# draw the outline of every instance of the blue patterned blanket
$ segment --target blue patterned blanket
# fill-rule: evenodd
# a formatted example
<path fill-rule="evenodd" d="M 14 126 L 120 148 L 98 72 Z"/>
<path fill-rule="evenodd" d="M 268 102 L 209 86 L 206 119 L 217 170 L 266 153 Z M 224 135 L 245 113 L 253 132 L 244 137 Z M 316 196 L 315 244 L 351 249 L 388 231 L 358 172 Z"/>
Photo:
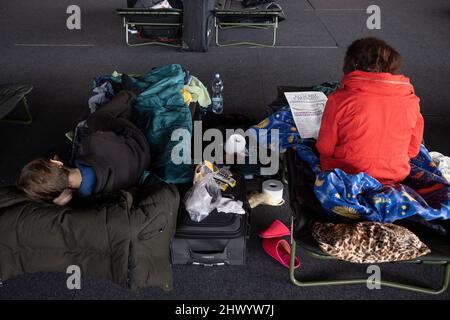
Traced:
<path fill-rule="evenodd" d="M 339 169 L 327 171 L 321 171 L 319 158 L 315 150 L 307 145 L 301 138 L 298 133 L 289 107 L 284 107 L 252 128 L 258 134 L 265 133 L 269 142 L 274 143 L 277 139 L 280 144 L 280 149 L 294 148 L 301 159 L 308 164 L 316 175 L 314 191 L 324 210 L 332 215 L 358 220 L 376 221 L 389 223 L 401 219 L 418 215 L 426 220 L 445 219 L 450 218 L 450 184 L 442 175 L 432 160 L 427 149 L 422 145 L 419 155 L 410 161 L 411 167 L 410 175 L 400 184 L 390 185 L 383 185 L 375 179 L 365 173 L 353 174 L 347 174 Z M 279 138 L 270 137 L 270 129 L 279 129 Z M 268 130 L 261 132 L 262 128 Z"/>

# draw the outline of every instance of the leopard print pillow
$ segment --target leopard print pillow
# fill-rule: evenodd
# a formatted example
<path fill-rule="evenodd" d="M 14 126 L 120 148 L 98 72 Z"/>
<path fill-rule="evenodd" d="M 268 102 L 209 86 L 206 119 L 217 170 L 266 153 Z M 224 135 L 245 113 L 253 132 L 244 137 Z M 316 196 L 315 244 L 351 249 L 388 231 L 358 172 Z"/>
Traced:
<path fill-rule="evenodd" d="M 425 255 L 431 252 L 430 250 L 417 236 L 407 229 L 401 226 L 393 224 L 386 224 L 366 221 L 353 224 L 338 224 L 314 222 L 311 226 L 313 236 L 319 244 L 320 248 L 326 253 L 339 259 L 356 263 L 376 263 L 397 261 L 414 259 L 420 256 Z"/>

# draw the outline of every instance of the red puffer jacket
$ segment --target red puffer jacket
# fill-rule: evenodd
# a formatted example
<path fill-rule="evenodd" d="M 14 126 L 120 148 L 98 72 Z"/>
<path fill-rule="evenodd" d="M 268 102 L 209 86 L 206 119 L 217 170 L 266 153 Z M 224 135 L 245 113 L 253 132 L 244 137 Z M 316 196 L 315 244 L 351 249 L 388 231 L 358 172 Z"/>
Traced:
<path fill-rule="evenodd" d="M 424 120 L 420 112 L 419 99 L 414 93 L 414 89 L 408 78 L 402 75 L 394 75 L 387 73 L 374 73 L 359 71 L 355 71 L 344 75 L 339 89 L 329 97 L 323 116 L 317 144 L 317 148 L 320 153 L 321 166 L 323 170 L 338 168 L 348 173 L 354 174 L 364 172 L 375 178 L 384 184 L 401 182 L 409 173 L 410 169 L 409 160 L 418 154 L 423 135 Z"/>

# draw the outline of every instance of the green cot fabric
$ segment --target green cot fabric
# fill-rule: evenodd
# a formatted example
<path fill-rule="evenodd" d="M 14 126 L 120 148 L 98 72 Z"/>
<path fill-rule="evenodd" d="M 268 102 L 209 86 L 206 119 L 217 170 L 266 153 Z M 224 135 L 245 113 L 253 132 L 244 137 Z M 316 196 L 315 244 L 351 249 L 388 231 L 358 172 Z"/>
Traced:
<path fill-rule="evenodd" d="M 0 119 L 4 118 L 7 115 L 18 105 L 25 96 L 33 90 L 33 86 L 28 84 L 0 84 Z"/>

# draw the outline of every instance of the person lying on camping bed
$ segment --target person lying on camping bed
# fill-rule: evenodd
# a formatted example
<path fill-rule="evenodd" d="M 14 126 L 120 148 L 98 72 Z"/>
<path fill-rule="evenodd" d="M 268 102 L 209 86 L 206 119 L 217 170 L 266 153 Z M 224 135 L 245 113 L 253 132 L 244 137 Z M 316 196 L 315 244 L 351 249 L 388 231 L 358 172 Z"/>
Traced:
<path fill-rule="evenodd" d="M 88 134 L 83 137 L 75 151 L 73 167 L 67 166 L 60 161 L 47 158 L 38 158 L 28 163 L 21 171 L 18 183 L 18 187 L 23 190 L 30 199 L 41 202 L 52 202 L 59 205 L 65 205 L 71 200 L 74 193 L 82 197 L 87 197 L 102 193 L 115 191 L 137 185 L 143 172 L 148 169 L 150 162 L 150 151 L 146 137 L 130 120 L 131 106 L 134 99 L 139 90 L 133 86 L 132 81 L 127 75 L 122 75 L 122 82 L 123 90 L 116 95 L 113 99 L 87 118 Z"/>
<path fill-rule="evenodd" d="M 320 161 L 322 170 L 340 169 L 349 174 L 364 172 L 373 177 L 383 184 L 395 184 L 406 178 L 410 171 L 410 159 L 418 155 L 423 136 L 424 121 L 420 112 L 419 99 L 414 93 L 414 89 L 408 78 L 400 74 L 402 59 L 398 52 L 381 39 L 371 37 L 357 40 L 350 45 L 346 53 L 343 70 L 344 74 L 339 89 L 329 96 L 324 112 L 316 146 L 320 154 Z"/>

